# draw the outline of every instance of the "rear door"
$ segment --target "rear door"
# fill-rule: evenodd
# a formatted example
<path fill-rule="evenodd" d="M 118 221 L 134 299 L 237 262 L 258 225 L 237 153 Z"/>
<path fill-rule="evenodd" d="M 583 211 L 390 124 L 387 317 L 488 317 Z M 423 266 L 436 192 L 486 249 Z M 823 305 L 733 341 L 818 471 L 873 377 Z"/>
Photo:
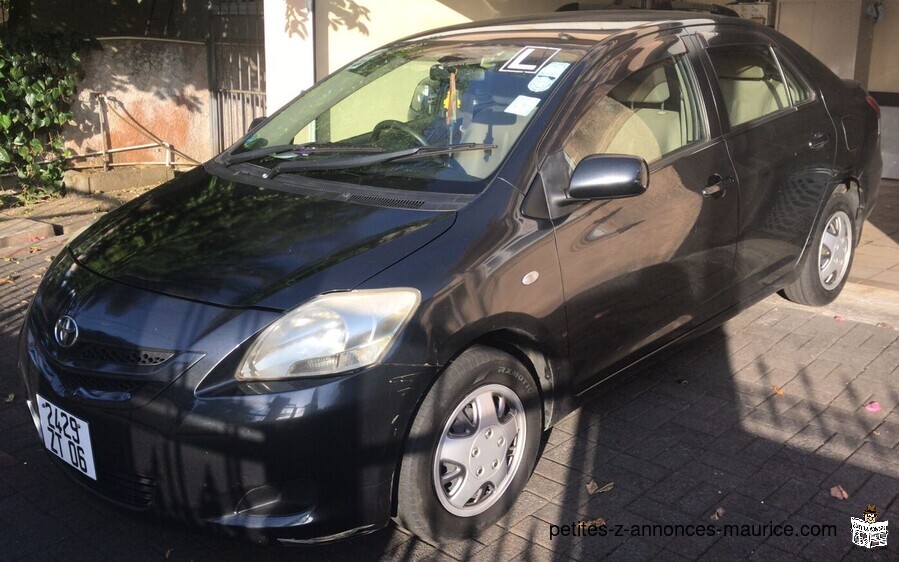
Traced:
<path fill-rule="evenodd" d="M 701 33 L 696 37 L 707 46 L 705 63 L 716 91 L 716 98 L 728 148 L 739 180 L 740 220 L 735 272 L 735 298 L 743 301 L 782 283 L 798 262 L 812 230 L 817 212 L 831 180 L 837 135 L 820 94 L 812 87 L 794 62 L 766 36 L 741 31 L 732 33 Z"/>
<path fill-rule="evenodd" d="M 555 228 L 568 316 L 570 350 L 575 391 L 584 390 L 730 306 L 738 208 L 732 166 L 715 120 L 709 118 L 705 106 L 711 95 L 697 80 L 692 55 L 681 38 L 671 36 L 638 42 L 607 62 L 599 71 L 591 72 L 593 94 L 576 106 L 571 131 L 558 151 L 549 156 L 545 167 L 567 170 L 556 186 L 546 186 L 549 193 L 567 187 L 567 176 L 585 156 L 600 153 L 634 154 L 646 160 L 650 168 L 649 189 L 642 195 L 626 199 L 569 203 Z"/>

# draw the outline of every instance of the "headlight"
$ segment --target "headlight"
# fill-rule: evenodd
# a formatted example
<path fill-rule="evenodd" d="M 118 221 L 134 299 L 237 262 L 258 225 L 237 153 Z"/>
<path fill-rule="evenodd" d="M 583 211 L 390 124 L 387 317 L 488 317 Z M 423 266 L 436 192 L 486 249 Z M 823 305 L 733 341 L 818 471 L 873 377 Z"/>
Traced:
<path fill-rule="evenodd" d="M 333 374 L 368 366 L 379 361 L 395 336 L 411 315 L 421 300 L 419 291 L 411 288 L 364 290 L 326 294 L 318 297 L 287 313 L 266 328 L 253 344 L 243 361 L 236 378 L 243 381 L 258 381 Z"/>

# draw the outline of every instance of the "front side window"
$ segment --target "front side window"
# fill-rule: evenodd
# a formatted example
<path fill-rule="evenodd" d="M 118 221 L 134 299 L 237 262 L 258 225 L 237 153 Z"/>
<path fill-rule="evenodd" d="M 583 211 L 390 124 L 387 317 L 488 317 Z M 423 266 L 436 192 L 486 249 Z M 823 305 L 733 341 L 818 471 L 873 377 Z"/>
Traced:
<path fill-rule="evenodd" d="M 791 106 L 787 87 L 778 63 L 769 47 L 741 45 L 735 46 L 709 48 L 708 52 L 715 70 L 729 121 L 731 126 L 737 126 L 766 116 Z"/>
<path fill-rule="evenodd" d="M 425 41 L 403 43 L 376 51 L 329 77 L 282 111 L 222 159 L 230 162 L 253 160 L 262 165 L 311 177 L 399 189 L 467 194 L 478 193 L 511 150 L 522 133 L 573 65 L 585 55 L 588 47 L 568 44 Z M 267 153 L 267 147 L 286 147 L 279 152 Z M 252 157 L 263 152 L 265 159 Z"/>
<path fill-rule="evenodd" d="M 572 168 L 586 156 L 596 154 L 624 154 L 640 156 L 649 164 L 681 148 L 705 138 L 705 125 L 692 75 L 685 59 L 680 56 L 665 59 L 638 70 L 622 80 L 606 95 L 591 106 L 564 144 L 564 151 Z"/>

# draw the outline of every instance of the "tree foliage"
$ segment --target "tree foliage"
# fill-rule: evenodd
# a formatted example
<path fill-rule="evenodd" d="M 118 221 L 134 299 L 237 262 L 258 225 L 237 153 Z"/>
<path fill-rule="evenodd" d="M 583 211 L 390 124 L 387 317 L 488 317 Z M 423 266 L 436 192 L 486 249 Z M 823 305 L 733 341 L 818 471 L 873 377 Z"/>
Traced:
<path fill-rule="evenodd" d="M 78 50 L 81 43 L 70 35 L 35 33 L 24 34 L 8 29 L 0 28 L 0 101 L 0 173 L 14 172 L 23 184 L 25 198 L 57 191 L 61 185 L 63 158 L 66 154 L 61 134 L 63 125 L 73 117 L 70 108 L 75 92 L 80 65 Z"/>

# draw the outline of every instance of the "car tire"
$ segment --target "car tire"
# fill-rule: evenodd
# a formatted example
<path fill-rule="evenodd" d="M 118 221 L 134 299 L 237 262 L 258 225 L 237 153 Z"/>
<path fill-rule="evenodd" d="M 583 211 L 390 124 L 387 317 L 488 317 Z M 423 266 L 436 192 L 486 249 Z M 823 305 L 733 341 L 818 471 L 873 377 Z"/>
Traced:
<path fill-rule="evenodd" d="M 846 193 L 835 193 L 828 201 L 816 229 L 813 241 L 800 265 L 800 276 L 783 291 L 785 297 L 794 302 L 810 306 L 823 306 L 833 301 L 840 293 L 848 278 L 854 256 L 857 233 L 855 219 L 856 211 L 852 202 Z"/>
<path fill-rule="evenodd" d="M 397 497 L 397 523 L 424 540 L 438 544 L 475 536 L 501 518 L 511 507 L 524 488 L 534 467 L 541 444 L 542 406 L 539 390 L 533 377 L 521 363 L 509 355 L 489 347 L 476 346 L 467 350 L 449 365 L 430 389 L 414 419 L 406 444 L 400 470 Z"/>

